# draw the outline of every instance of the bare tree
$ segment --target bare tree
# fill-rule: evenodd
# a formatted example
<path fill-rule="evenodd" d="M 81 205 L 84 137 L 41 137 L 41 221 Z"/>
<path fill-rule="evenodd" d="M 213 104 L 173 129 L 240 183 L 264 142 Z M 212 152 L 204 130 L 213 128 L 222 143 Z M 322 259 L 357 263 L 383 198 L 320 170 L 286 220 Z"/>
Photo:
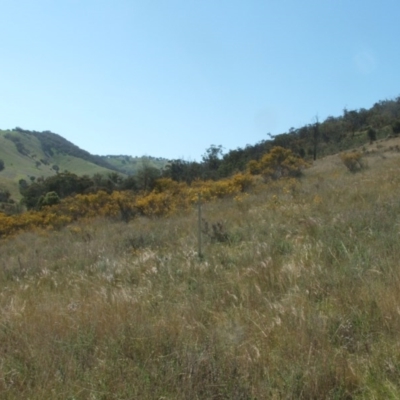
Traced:
<path fill-rule="evenodd" d="M 317 157 L 317 148 L 320 134 L 319 127 L 319 122 L 318 115 L 315 117 L 316 121 L 313 127 L 313 160 L 315 161 Z"/>

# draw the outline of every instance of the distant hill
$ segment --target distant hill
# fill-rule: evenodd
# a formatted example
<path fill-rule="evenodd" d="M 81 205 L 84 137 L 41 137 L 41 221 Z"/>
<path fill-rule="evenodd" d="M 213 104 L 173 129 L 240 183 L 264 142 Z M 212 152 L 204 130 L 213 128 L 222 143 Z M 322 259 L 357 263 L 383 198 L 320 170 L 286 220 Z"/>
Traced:
<path fill-rule="evenodd" d="M 118 170 L 106 161 L 103 157 L 91 154 L 87 151 L 81 149 L 61 136 L 55 133 L 49 131 L 39 132 L 34 132 L 19 130 L 23 133 L 31 134 L 38 138 L 41 144 L 42 149 L 46 155 L 50 157 L 54 155 L 54 152 L 61 154 L 73 156 L 87 161 L 91 163 L 107 169 L 118 171 Z"/>
<path fill-rule="evenodd" d="M 6 190 L 10 192 L 13 199 L 20 199 L 18 184 L 19 180 L 33 181 L 40 176 L 45 178 L 60 172 L 67 171 L 80 175 L 108 174 L 114 172 L 126 175 L 135 174 L 143 166 L 162 168 L 169 161 L 150 157 L 110 156 L 101 156 L 93 155 L 70 142 L 58 134 L 48 131 L 40 132 L 25 130 L 18 127 L 12 130 L 0 130 L 0 159 L 5 166 L 0 172 L 0 190 Z"/>

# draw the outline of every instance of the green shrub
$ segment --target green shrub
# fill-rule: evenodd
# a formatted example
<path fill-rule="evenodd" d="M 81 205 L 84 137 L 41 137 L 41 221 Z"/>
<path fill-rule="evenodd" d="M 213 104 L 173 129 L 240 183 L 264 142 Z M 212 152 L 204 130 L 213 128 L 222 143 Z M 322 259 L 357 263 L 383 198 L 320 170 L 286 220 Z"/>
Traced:
<path fill-rule="evenodd" d="M 371 128 L 369 128 L 367 134 L 370 141 L 370 143 L 371 143 L 377 140 L 377 133 L 375 129 Z"/>
<path fill-rule="evenodd" d="M 392 126 L 393 133 L 397 135 L 400 134 L 400 120 L 398 120 L 394 122 Z"/>
<path fill-rule="evenodd" d="M 38 207 L 41 208 L 45 206 L 51 206 L 59 203 L 60 201 L 60 199 L 57 193 L 53 191 L 51 192 L 46 193 L 46 195 L 40 197 L 38 203 Z"/>

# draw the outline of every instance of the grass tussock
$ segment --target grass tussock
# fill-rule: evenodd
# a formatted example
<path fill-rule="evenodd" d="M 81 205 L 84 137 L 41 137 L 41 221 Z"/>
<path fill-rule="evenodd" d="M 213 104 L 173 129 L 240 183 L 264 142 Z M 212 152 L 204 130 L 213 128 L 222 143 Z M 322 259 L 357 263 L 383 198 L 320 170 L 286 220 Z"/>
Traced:
<path fill-rule="evenodd" d="M 128 224 L 99 219 L 89 223 L 71 225 L 57 232 L 36 234 L 26 233 L 0 243 L 0 398 L 5 399 L 288 399 L 374 399 L 400 397 L 400 273 L 399 268 L 400 196 L 399 157 L 369 158 L 367 168 L 351 175 L 338 157 L 329 159 L 330 164 L 316 163 L 300 181 L 291 179 L 274 181 L 251 193 L 205 205 L 202 216 L 209 224 L 204 239 L 203 260 L 197 256 L 197 216 L 195 210 L 162 219 L 138 218 Z"/>

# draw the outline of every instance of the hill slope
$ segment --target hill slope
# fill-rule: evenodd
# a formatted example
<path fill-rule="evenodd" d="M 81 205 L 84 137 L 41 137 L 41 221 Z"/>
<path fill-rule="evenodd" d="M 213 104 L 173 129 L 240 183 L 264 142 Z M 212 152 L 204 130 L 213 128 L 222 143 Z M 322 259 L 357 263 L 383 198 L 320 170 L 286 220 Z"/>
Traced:
<path fill-rule="evenodd" d="M 398 143 L 393 139 L 366 146 L 364 153 L 367 167 L 354 174 L 350 173 L 337 155 L 318 160 L 300 180 L 285 180 L 261 183 L 257 191 L 203 205 L 203 218 L 221 234 L 203 237 L 203 259 L 197 256 L 197 213 L 195 208 L 168 218 L 137 218 L 128 223 L 98 218 L 88 225 L 86 220 L 50 234 L 28 233 L 0 242 L 0 284 L 5 289 L 0 301 L 3 323 L 0 333 L 0 351 L 3 356 L 0 371 L 2 390 L 8 399 L 33 398 L 85 398 L 153 399 L 157 398 L 184 399 L 400 399 L 399 313 L 400 287 L 399 257 L 400 195 L 400 155 Z"/>
<path fill-rule="evenodd" d="M 40 132 L 24 130 L 16 127 L 14 130 L 0 131 L 0 158 L 4 163 L 5 168 L 0 173 L 0 190 L 5 190 L 11 193 L 12 198 L 19 199 L 20 195 L 18 185 L 18 181 L 22 179 L 29 181 L 41 177 L 45 178 L 55 174 L 59 171 L 67 171 L 79 175 L 109 174 L 113 171 L 123 175 L 135 175 L 144 167 L 149 167 L 161 169 L 169 162 L 165 159 L 145 156 L 141 157 L 122 156 L 98 156 L 81 149 L 61 136 L 50 131 Z"/>
<path fill-rule="evenodd" d="M 100 157 L 93 156 L 64 139 L 60 136 L 52 133 L 43 133 L 16 130 L 12 131 L 0 131 L 0 159 L 4 161 L 5 168 L 0 172 L 0 189 L 5 189 L 9 190 L 13 198 L 19 198 L 18 182 L 20 179 L 33 180 L 39 177 L 47 177 L 56 174 L 57 171 L 62 171 L 67 170 L 78 175 L 92 175 L 97 173 L 106 174 L 115 171 L 115 168 Z"/>

